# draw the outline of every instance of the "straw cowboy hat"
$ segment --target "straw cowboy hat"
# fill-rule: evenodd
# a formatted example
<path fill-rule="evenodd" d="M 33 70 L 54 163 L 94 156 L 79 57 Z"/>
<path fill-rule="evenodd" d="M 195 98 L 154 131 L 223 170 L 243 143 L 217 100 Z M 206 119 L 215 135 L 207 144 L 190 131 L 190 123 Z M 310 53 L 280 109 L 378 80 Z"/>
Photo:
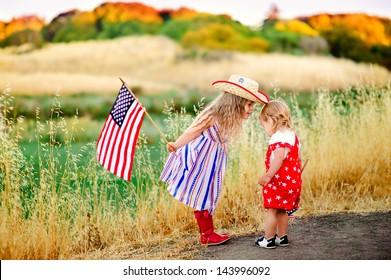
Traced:
<path fill-rule="evenodd" d="M 243 98 L 256 102 L 261 102 L 267 104 L 269 100 L 268 96 L 263 92 L 259 91 L 259 86 L 257 82 L 249 78 L 237 75 L 231 75 L 228 81 L 224 80 L 219 80 L 212 83 L 212 86 L 217 89 L 226 92 L 237 95 Z"/>

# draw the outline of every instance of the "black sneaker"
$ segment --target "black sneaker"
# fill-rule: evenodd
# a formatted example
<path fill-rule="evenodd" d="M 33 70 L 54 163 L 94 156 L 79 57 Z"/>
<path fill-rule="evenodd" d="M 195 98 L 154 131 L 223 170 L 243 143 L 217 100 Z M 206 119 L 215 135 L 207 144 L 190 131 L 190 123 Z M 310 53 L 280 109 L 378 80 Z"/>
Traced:
<path fill-rule="evenodd" d="M 275 244 L 279 246 L 283 246 L 284 247 L 289 245 L 289 243 L 287 235 L 285 235 L 280 238 L 276 235 L 275 236 Z"/>
<path fill-rule="evenodd" d="M 267 240 L 264 236 L 260 236 L 262 237 L 257 238 L 255 242 L 256 245 L 260 247 L 268 249 L 272 249 L 276 248 L 275 239 L 273 237 Z"/>

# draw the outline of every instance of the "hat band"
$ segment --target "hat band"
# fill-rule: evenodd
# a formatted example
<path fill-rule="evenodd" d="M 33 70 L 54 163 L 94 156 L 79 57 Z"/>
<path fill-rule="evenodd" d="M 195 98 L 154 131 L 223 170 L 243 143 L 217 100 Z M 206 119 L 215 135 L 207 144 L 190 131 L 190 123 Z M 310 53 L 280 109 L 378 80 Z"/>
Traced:
<path fill-rule="evenodd" d="M 265 102 L 263 101 L 252 92 L 238 84 L 228 81 L 222 80 L 218 80 L 220 81 L 216 81 L 211 85 L 213 86 L 214 84 L 223 82 L 226 83 L 233 85 L 234 85 L 249 93 L 254 97 L 263 103 Z"/>

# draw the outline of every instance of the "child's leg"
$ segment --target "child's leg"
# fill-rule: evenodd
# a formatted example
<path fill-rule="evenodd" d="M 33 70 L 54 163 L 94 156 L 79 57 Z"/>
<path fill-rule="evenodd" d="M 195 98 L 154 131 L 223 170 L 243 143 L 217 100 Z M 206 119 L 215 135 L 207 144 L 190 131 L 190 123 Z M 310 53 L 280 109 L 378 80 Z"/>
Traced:
<path fill-rule="evenodd" d="M 286 211 L 284 210 L 278 210 L 277 215 L 277 236 L 280 237 L 285 236 L 283 235 L 287 234 L 288 226 L 288 215 Z"/>
<path fill-rule="evenodd" d="M 275 236 L 276 229 L 278 224 L 278 216 L 277 218 L 278 209 L 270 208 L 269 207 L 267 213 L 266 211 L 265 224 L 265 238 L 268 239 L 269 239 Z"/>

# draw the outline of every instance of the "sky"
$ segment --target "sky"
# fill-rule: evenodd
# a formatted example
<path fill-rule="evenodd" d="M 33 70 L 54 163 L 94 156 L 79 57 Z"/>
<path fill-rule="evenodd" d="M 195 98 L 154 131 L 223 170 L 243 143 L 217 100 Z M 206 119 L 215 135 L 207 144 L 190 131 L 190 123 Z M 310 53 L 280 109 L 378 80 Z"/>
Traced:
<path fill-rule="evenodd" d="M 280 11 L 280 18 L 289 19 L 299 16 L 306 16 L 321 13 L 328 13 L 332 14 L 343 13 L 363 13 L 391 18 L 391 0 L 286 0 L 276 0 L 272 1 L 254 0 L 157 0 L 123 1 L 82 0 L 0 0 L 0 21 L 8 21 L 15 17 L 30 15 L 36 15 L 48 22 L 60 13 L 73 9 L 78 9 L 82 11 L 89 11 L 103 3 L 108 2 L 139 2 L 153 7 L 158 9 L 167 8 L 174 8 L 185 7 L 192 8 L 200 12 L 208 12 L 214 14 L 226 14 L 246 25 L 257 25 L 264 19 L 273 4 L 276 4 Z"/>

